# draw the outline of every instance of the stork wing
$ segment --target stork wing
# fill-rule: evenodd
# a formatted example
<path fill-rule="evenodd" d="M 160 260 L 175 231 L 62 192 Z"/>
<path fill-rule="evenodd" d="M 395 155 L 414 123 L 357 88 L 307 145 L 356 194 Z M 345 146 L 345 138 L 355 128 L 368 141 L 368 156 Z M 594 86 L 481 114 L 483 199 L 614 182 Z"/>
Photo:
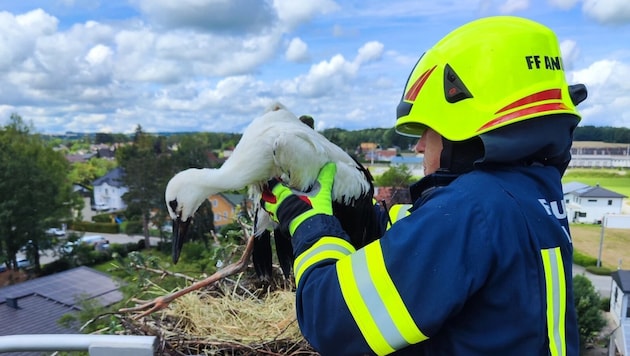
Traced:
<path fill-rule="evenodd" d="M 288 179 L 288 185 L 295 189 L 306 191 L 313 184 L 317 177 L 322 166 L 330 160 L 325 148 L 322 144 L 318 133 L 305 126 L 305 130 L 301 131 L 294 131 L 280 134 L 276 139 L 273 145 L 274 164 L 279 168 Z"/>

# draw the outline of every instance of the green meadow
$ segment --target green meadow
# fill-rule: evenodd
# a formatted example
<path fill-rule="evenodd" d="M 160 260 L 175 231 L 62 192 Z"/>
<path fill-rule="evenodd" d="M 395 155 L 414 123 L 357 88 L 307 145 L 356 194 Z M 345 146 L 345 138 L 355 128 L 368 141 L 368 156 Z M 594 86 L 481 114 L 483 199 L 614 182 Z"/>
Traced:
<path fill-rule="evenodd" d="M 610 169 L 583 169 L 570 169 L 566 171 L 561 182 L 566 183 L 576 181 L 593 186 L 598 184 L 603 188 L 622 194 L 630 198 L 630 170 Z"/>

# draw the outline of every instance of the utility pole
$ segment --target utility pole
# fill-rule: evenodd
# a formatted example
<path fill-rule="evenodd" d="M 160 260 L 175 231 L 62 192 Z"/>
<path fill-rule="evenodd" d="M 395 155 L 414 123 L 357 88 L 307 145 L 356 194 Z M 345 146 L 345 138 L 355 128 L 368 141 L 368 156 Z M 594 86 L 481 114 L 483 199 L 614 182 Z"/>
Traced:
<path fill-rule="evenodd" d="M 606 221 L 607 214 L 603 214 L 605 215 L 602 218 L 601 225 L 601 229 L 600 240 L 598 258 L 597 263 L 597 267 L 601 267 L 602 251 L 603 247 L 603 243 L 605 231 Z"/>

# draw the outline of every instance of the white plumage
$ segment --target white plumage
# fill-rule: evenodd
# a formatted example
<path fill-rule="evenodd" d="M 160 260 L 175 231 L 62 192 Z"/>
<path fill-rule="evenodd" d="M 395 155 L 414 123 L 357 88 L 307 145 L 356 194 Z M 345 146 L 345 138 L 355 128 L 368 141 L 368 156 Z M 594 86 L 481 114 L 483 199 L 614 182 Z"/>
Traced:
<path fill-rule="evenodd" d="M 203 201 L 213 194 L 225 191 L 249 187 L 249 193 L 254 204 L 259 204 L 262 191 L 268 180 L 274 177 L 282 177 L 283 181 L 291 187 L 303 191 L 311 187 L 316 179 L 321 168 L 326 162 L 333 161 L 338 165 L 332 192 L 333 201 L 344 206 L 353 206 L 361 199 L 368 199 L 371 205 L 373 190 L 370 173 L 340 148 L 301 121 L 281 104 L 277 103 L 269 108 L 265 114 L 255 119 L 245 130 L 239 142 L 231 155 L 219 169 L 188 169 L 178 173 L 168 183 L 165 193 L 165 198 L 170 216 L 176 223 L 184 224 L 184 235 L 190 219 Z M 257 231 L 271 227 L 268 215 L 261 208 L 262 213 L 258 215 Z M 180 249 L 182 241 L 177 241 Z M 178 231 L 173 232 L 178 236 Z"/>

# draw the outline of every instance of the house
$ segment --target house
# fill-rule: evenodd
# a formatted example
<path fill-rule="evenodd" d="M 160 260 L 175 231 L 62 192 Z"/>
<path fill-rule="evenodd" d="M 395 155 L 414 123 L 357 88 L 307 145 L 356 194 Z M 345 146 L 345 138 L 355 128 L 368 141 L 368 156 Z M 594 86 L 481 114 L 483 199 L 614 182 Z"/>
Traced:
<path fill-rule="evenodd" d="M 618 143 L 610 143 L 595 141 L 574 141 L 571 148 L 571 160 L 568 167 L 609 168 L 630 168 L 630 144 Z"/>
<path fill-rule="evenodd" d="M 387 161 L 391 162 L 393 158 L 398 155 L 398 150 L 395 148 L 390 148 L 386 149 L 380 149 L 369 151 L 365 153 L 365 159 L 371 161 Z"/>
<path fill-rule="evenodd" d="M 93 192 L 94 196 L 93 203 L 94 203 L 93 210 L 106 211 L 114 211 L 126 209 L 126 205 L 121 197 L 128 191 L 122 180 L 124 173 L 123 168 L 118 167 L 108 172 L 103 176 L 93 181 Z"/>
<path fill-rule="evenodd" d="M 571 222 L 600 224 L 605 214 L 622 214 L 623 200 L 626 196 L 603 188 L 598 185 L 592 186 L 577 182 L 570 182 L 563 185 L 563 191 L 565 207 L 567 212 L 567 217 Z"/>
<path fill-rule="evenodd" d="M 250 203 L 245 195 L 237 194 L 219 193 L 211 196 L 207 199 L 211 202 L 214 219 L 214 225 L 216 230 L 235 221 L 236 218 L 241 206 L 245 203 L 249 208 Z"/>
<path fill-rule="evenodd" d="M 82 310 L 81 301 L 93 301 L 103 306 L 109 306 L 122 300 L 123 296 L 119 289 L 119 284 L 107 275 L 88 267 L 82 266 L 73 269 L 0 288 L 0 321 L 0 335 L 43 334 L 59 334 L 68 333 L 79 334 L 79 325 L 67 327 L 62 326 L 58 322 L 63 315 L 76 312 Z"/>
<path fill-rule="evenodd" d="M 392 157 L 390 164 L 393 166 L 399 166 L 403 165 L 407 166 L 411 170 L 415 170 L 423 167 L 423 156 L 417 156 L 400 156 Z"/>
<path fill-rule="evenodd" d="M 612 281 L 612 285 L 610 299 L 610 314 L 615 324 L 614 332 L 610 337 L 608 352 L 608 356 L 621 355 L 630 356 L 630 270 L 618 270 L 611 273 Z"/>

